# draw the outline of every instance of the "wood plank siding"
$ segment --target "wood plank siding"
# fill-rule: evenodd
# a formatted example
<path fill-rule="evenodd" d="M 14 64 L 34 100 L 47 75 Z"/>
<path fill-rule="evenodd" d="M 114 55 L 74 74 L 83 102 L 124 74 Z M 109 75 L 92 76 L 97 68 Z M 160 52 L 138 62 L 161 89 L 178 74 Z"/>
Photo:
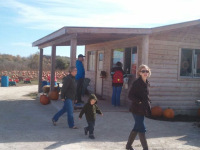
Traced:
<path fill-rule="evenodd" d="M 112 53 L 113 49 L 125 48 L 129 47 L 133 47 L 137 46 L 138 48 L 138 63 L 141 64 L 142 52 L 142 37 L 140 36 L 138 37 L 134 37 L 126 39 L 113 41 L 111 42 L 106 42 L 97 44 L 87 45 L 85 47 L 85 53 L 86 57 L 85 62 L 86 77 L 91 79 L 90 87 L 88 89 L 93 93 L 95 93 L 95 89 L 96 71 L 88 71 L 88 63 L 87 65 L 88 57 L 88 52 L 91 51 L 95 51 L 97 55 L 97 51 L 103 50 L 104 52 L 104 62 L 103 67 L 107 74 L 107 78 L 104 80 L 103 89 L 103 95 L 109 100 L 111 100 L 112 92 L 112 80 L 110 74 L 111 67 Z M 130 102 L 127 98 L 127 95 L 131 85 L 131 83 L 128 90 L 122 89 L 121 98 L 120 97 L 121 101 L 122 104 L 126 104 L 127 102 L 131 103 Z"/>
<path fill-rule="evenodd" d="M 179 52 L 181 48 L 193 48 L 200 49 L 200 26 L 190 26 L 192 27 L 187 27 L 158 33 L 150 35 L 149 40 L 149 47 L 148 64 L 151 69 L 152 73 L 151 77 L 149 79 L 151 84 L 150 93 L 150 97 L 152 101 L 152 106 L 158 105 L 164 109 L 168 107 L 174 109 L 176 114 L 192 114 L 194 115 L 197 111 L 198 106 L 195 104 L 195 100 L 200 99 L 200 79 L 189 79 L 179 80 Z M 110 75 L 111 64 L 112 56 L 112 50 L 115 49 L 131 47 L 138 46 L 138 67 L 142 61 L 142 40 L 143 36 L 134 37 L 120 40 L 88 45 L 85 46 L 85 50 L 86 58 L 85 62 L 86 76 L 91 79 L 89 90 L 93 93 L 95 93 L 95 89 L 96 71 L 87 71 L 88 61 L 87 56 L 89 51 L 96 51 L 96 55 L 98 50 L 103 50 L 105 55 L 103 67 L 109 76 L 104 80 L 103 90 L 103 94 L 107 99 L 111 100 L 112 90 L 112 81 Z M 129 104 L 130 102 L 127 97 L 130 88 L 133 81 L 129 81 L 129 90 L 122 89 L 121 100 L 122 104 Z"/>
<path fill-rule="evenodd" d="M 181 48 L 191 48 L 200 49 L 200 26 L 190 26 L 192 27 L 187 27 L 157 34 L 150 35 L 149 56 L 149 66 L 152 70 L 152 74 L 150 79 L 151 85 L 151 89 L 150 96 L 152 100 L 152 105 L 154 106 L 158 105 L 165 109 L 165 108 L 170 107 L 176 110 L 176 114 L 195 114 L 198 107 L 195 103 L 195 100 L 200 99 L 200 79 L 191 79 L 179 80 L 179 52 Z"/>

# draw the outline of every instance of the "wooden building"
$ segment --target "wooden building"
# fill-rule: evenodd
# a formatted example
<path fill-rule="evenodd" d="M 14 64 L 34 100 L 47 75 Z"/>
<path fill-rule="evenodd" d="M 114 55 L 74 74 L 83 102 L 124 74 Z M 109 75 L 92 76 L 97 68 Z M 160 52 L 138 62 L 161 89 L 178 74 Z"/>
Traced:
<path fill-rule="evenodd" d="M 152 73 L 151 77 L 149 78 L 151 86 L 150 91 L 150 97 L 153 106 L 158 105 L 164 109 L 168 107 L 174 109 L 176 114 L 197 114 L 197 107 L 194 100 L 200 99 L 200 20 L 193 21 L 159 27 L 153 28 L 109 28 L 87 27 L 64 27 L 57 31 L 33 43 L 33 46 L 37 46 L 40 50 L 40 62 L 42 62 L 43 48 L 50 46 L 52 46 L 52 64 L 51 71 L 53 75 L 55 71 L 55 64 L 56 46 L 71 46 L 71 65 L 75 65 L 76 55 L 76 45 L 85 45 L 85 52 L 86 58 L 84 62 L 86 73 L 86 77 L 91 79 L 90 85 L 89 89 L 91 93 L 95 93 L 100 95 L 103 89 L 103 96 L 108 100 L 110 100 L 112 95 L 112 91 L 110 71 L 114 64 L 118 61 L 122 62 L 124 70 L 129 73 L 129 89 L 123 89 L 121 96 L 121 103 L 126 104 L 130 103 L 127 96 L 132 83 L 136 78 L 136 71 L 139 65 L 144 64 L 148 65 L 151 69 Z M 103 88 L 102 88 L 102 81 L 100 77 L 100 72 L 104 70 L 107 74 L 107 76 L 103 81 Z M 41 82 L 42 63 L 40 63 L 40 71 L 39 84 Z M 41 83 L 39 85 L 38 92 L 41 92 Z M 53 90 L 53 81 L 50 89 Z M 54 78 L 52 75 L 52 82 Z"/>

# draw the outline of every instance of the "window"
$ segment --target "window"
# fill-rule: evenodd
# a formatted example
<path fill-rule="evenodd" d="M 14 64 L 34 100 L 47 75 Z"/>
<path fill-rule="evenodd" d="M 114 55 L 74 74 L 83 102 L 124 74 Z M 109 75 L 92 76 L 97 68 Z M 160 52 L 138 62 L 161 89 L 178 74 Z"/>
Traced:
<path fill-rule="evenodd" d="M 120 49 L 114 49 L 113 52 L 112 67 L 115 67 L 115 65 L 119 60 L 123 65 L 122 67 L 125 72 L 129 74 L 131 73 L 132 74 L 136 74 L 137 59 L 137 47 L 128 47 L 130 48 Z"/>
<path fill-rule="evenodd" d="M 98 70 L 103 70 L 103 64 L 104 54 L 103 53 L 99 53 L 99 57 L 98 66 Z"/>
<path fill-rule="evenodd" d="M 138 60 L 137 51 L 137 47 L 133 47 L 135 48 L 132 48 L 132 54 L 131 67 L 131 74 L 135 74 L 136 76 L 136 72 Z"/>
<path fill-rule="evenodd" d="M 94 71 L 95 69 L 95 51 L 90 51 L 92 52 L 88 52 L 88 71 Z"/>
<path fill-rule="evenodd" d="M 119 61 L 120 63 L 121 61 L 123 65 L 124 53 L 124 49 L 115 49 L 113 52 L 112 65 L 112 67 L 115 67 L 115 64 Z"/>
<path fill-rule="evenodd" d="M 180 76 L 183 77 L 187 77 L 191 78 L 200 77 L 200 50 L 194 49 L 181 49 L 181 55 L 180 72 Z"/>

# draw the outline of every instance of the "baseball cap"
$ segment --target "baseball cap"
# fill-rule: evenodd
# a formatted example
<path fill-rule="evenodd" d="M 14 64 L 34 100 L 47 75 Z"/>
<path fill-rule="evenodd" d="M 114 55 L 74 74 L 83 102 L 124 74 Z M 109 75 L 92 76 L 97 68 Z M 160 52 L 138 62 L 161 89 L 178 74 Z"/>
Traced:
<path fill-rule="evenodd" d="M 78 58 L 81 57 L 86 57 L 84 56 L 81 54 L 80 55 L 79 53 Z"/>

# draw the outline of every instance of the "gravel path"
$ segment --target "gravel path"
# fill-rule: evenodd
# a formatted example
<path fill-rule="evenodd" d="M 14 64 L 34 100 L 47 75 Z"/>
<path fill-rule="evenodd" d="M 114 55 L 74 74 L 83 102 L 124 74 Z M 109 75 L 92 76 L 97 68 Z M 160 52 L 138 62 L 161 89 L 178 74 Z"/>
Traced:
<path fill-rule="evenodd" d="M 32 86 L 12 87 L 5 88 L 0 86 L 0 119 L 1 117 L 0 126 L 0 150 L 10 150 L 14 149 L 25 150 L 38 150 L 43 149 L 76 150 L 124 150 L 125 145 L 129 134 L 133 126 L 134 122 L 131 114 L 127 112 L 128 109 L 124 107 L 117 108 L 111 107 L 109 102 L 105 101 L 99 101 L 99 106 L 105 115 L 102 117 L 98 115 L 95 128 L 95 135 L 96 139 L 92 140 L 83 134 L 83 129 L 86 125 L 85 117 L 81 120 L 78 119 L 79 112 L 76 110 L 74 114 L 75 124 L 80 128 L 77 130 L 72 130 L 67 127 L 66 115 L 63 115 L 58 122 L 57 126 L 53 126 L 51 120 L 52 117 L 62 105 L 62 101 L 54 101 L 49 105 L 44 106 L 39 103 L 39 101 L 26 96 L 28 93 L 37 91 L 37 85 Z M 147 131 L 147 136 L 150 149 L 155 150 L 179 150 L 193 150 L 200 149 L 200 129 L 191 125 L 194 123 L 168 122 L 152 120 L 146 118 L 145 121 L 148 132 Z M 136 150 L 142 150 L 140 143 L 137 137 L 133 145 Z"/>

